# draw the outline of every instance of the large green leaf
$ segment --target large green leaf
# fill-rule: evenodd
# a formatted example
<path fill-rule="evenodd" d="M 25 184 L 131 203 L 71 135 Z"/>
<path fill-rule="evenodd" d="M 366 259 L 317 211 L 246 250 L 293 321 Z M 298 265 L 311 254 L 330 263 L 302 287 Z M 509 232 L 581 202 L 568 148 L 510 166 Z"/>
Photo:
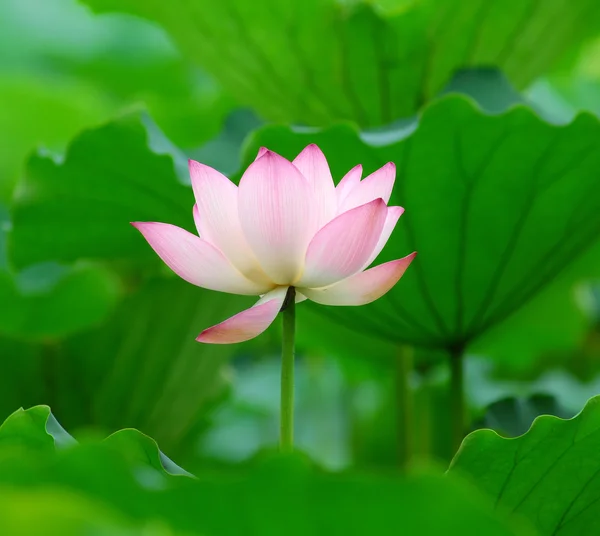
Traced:
<path fill-rule="evenodd" d="M 25 339 L 46 341 L 62 337 L 100 323 L 112 311 L 119 294 L 119 284 L 114 275 L 106 269 L 88 265 L 80 265 L 69 269 L 56 266 L 42 265 L 15 276 L 0 269 L 0 334 Z"/>
<path fill-rule="evenodd" d="M 399 284 L 383 298 L 365 307 L 315 307 L 316 311 L 355 330 L 393 342 L 407 342 L 418 346 L 442 348 L 466 346 L 492 329 L 525 305 L 536 308 L 535 296 L 545 299 L 545 314 L 560 323 L 564 301 L 573 300 L 568 291 L 581 276 L 598 273 L 597 249 L 590 249 L 600 236 L 600 183 L 596 174 L 600 164 L 600 125 L 595 117 L 583 114 L 566 127 L 546 124 L 525 107 L 515 107 L 500 115 L 486 115 L 463 97 L 449 96 L 425 108 L 414 133 L 401 132 L 362 137 L 345 125 L 317 132 L 298 132 L 285 127 L 267 127 L 258 131 L 249 144 L 248 162 L 261 144 L 292 158 L 307 144 L 314 141 L 325 151 L 336 179 L 359 162 L 368 174 L 388 161 L 397 163 L 397 179 L 391 202 L 407 209 L 381 256 L 379 262 L 401 257 L 417 249 L 418 257 Z M 528 308 L 522 318 L 518 339 L 537 320 Z M 541 329 L 531 335 L 532 346 L 543 344 L 544 333 Z M 511 333 L 506 329 L 502 334 L 505 349 Z"/>
<path fill-rule="evenodd" d="M 128 116 L 97 129 L 86 131 L 73 141 L 63 163 L 57 163 L 50 158 L 38 155 L 32 156 L 28 163 L 25 175 L 16 192 L 12 209 L 13 229 L 9 236 L 9 245 L 14 263 L 19 267 L 42 261 L 53 260 L 68 262 L 83 258 L 150 261 L 158 258 L 130 225 L 131 221 L 163 221 L 189 228 L 193 227 L 191 211 L 194 202 L 191 189 L 178 181 L 172 156 L 157 154 L 148 146 L 148 134 L 137 116 Z"/>
<path fill-rule="evenodd" d="M 543 535 L 560 536 L 594 534 L 598 532 L 600 526 L 597 513 L 597 506 L 600 496 L 600 396 L 590 400 L 582 412 L 571 420 L 562 420 L 552 416 L 543 416 L 538 418 L 527 433 L 515 439 L 504 439 L 491 430 L 479 430 L 467 436 L 451 465 L 450 474 L 466 473 L 473 477 L 475 482 L 493 498 L 499 510 L 517 513 L 528 517 Z"/>
<path fill-rule="evenodd" d="M 0 379 L 0 388 L 12 392 L 11 386 L 1 384 L 18 381 L 24 387 L 11 395 L 12 403 L 33 404 L 44 400 L 50 402 L 70 429 L 92 425 L 111 431 L 124 427 L 136 427 L 155 437 L 171 452 L 180 452 L 192 447 L 194 429 L 199 418 L 223 392 L 227 385 L 223 368 L 234 353 L 243 350 L 245 346 L 201 345 L 194 338 L 205 328 L 243 309 L 252 303 L 252 298 L 221 294 L 198 288 L 176 278 L 166 280 L 155 278 L 144 284 L 122 302 L 104 325 L 83 331 L 41 351 L 20 349 L 23 354 L 21 362 L 11 367 L 12 378 Z"/>
<path fill-rule="evenodd" d="M 400 526 L 409 534 L 437 535 L 441 533 L 473 535 L 521 535 L 532 534 L 517 520 L 507 520 L 493 513 L 490 505 L 475 489 L 458 478 L 424 473 L 408 476 L 386 476 L 366 474 L 327 474 L 312 467 L 300 456 L 268 456 L 249 469 L 204 474 L 200 479 L 182 478 L 164 474 L 160 481 L 149 479 L 147 474 L 140 472 L 140 460 L 154 467 L 158 450 L 152 441 L 150 461 L 131 455 L 133 443 L 140 441 L 139 433 L 124 439 L 122 430 L 120 441 L 87 442 L 59 452 L 42 448 L 26 451 L 0 448 L 0 484 L 11 488 L 20 496 L 55 487 L 66 493 L 76 492 L 84 504 L 89 501 L 135 524 L 150 523 L 191 534 L 231 535 L 236 534 L 316 534 L 395 534 Z M 48 507 L 47 501 L 33 501 L 31 517 L 42 514 Z M 41 435 L 47 434 L 41 421 L 37 427 Z M 13 435 L 18 438 L 22 432 L 13 429 Z"/>
<path fill-rule="evenodd" d="M 503 365 L 514 374 L 535 375 L 557 361 L 548 357 L 548 353 L 567 353 L 580 346 L 591 328 L 590 320 L 583 310 L 577 297 L 578 288 L 588 278 L 596 278 L 600 272 L 600 247 L 596 241 L 590 249 L 569 265 L 532 299 L 525 302 L 517 312 L 481 335 L 471 348 L 473 352 L 483 352 L 490 355 L 502 357 Z"/>
<path fill-rule="evenodd" d="M 322 125 L 332 120 L 351 119 L 364 126 L 381 124 L 409 115 L 444 87 L 457 69 L 468 67 L 498 65 L 519 88 L 526 85 L 600 29 L 600 7 L 595 0 L 582 0 L 576 3 L 553 0 L 545 2 L 512 0 L 420 1 L 393 0 L 382 2 L 323 0 L 296 2 L 229 0 L 217 3 L 206 0 L 193 0 L 183 3 L 175 9 L 161 1 L 84 0 L 96 11 L 123 11 L 146 17 L 163 25 L 185 53 L 202 65 L 241 101 L 254 107 L 267 117 L 278 120 Z"/>

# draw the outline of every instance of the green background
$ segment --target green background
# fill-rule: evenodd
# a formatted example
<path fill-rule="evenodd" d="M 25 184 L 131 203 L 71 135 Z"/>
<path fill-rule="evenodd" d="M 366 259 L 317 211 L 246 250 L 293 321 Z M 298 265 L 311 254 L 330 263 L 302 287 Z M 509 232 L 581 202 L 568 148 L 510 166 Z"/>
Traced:
<path fill-rule="evenodd" d="M 0 516 L 2 534 L 268 535 L 273 534 L 436 534 L 595 535 L 600 529 L 597 513 L 600 496 L 599 422 L 600 347 L 600 5 L 594 0 L 316 0 L 281 2 L 274 0 L 125 0 L 4 0 L 0 5 L 0 361 Z M 280 324 L 248 343 L 219 347 L 194 342 L 200 331 L 253 304 L 253 298 L 220 294 L 190 286 L 165 268 L 129 221 L 164 221 L 194 230 L 187 158 L 199 160 L 237 180 L 262 145 L 292 159 L 308 143 L 317 143 L 327 156 L 335 182 L 359 162 L 368 174 L 392 160 L 398 169 L 392 202 L 407 209 L 379 258 L 381 262 L 420 252 L 402 280 L 384 298 L 364 307 L 327 307 L 305 302 L 298 307 L 296 438 L 298 452 L 289 457 L 277 453 Z M 464 356 L 464 394 L 469 434 L 458 451 L 451 432 L 450 356 Z"/>

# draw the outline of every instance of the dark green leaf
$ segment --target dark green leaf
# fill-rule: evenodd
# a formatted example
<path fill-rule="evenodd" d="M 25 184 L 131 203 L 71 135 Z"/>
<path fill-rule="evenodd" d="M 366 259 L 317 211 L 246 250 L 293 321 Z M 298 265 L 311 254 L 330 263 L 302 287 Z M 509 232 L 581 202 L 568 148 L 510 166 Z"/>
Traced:
<path fill-rule="evenodd" d="M 397 164 L 397 180 L 390 204 L 405 206 L 406 211 L 377 263 L 397 258 L 416 250 L 420 253 L 399 284 L 381 299 L 365 307 L 319 307 L 320 313 L 351 328 L 389 341 L 441 348 L 468 345 L 512 315 L 537 295 L 545 300 L 545 315 L 555 317 L 553 326 L 562 322 L 564 301 L 572 300 L 569 291 L 580 277 L 593 275 L 596 263 L 590 261 L 599 251 L 590 249 L 600 235 L 600 183 L 596 177 L 600 162 L 600 126 L 596 118 L 582 114 L 570 125 L 558 127 L 545 123 L 524 107 L 516 107 L 501 115 L 485 115 L 466 99 L 452 95 L 425 108 L 415 132 L 395 142 L 371 136 L 361 136 L 346 126 L 315 132 L 297 132 L 284 127 L 267 127 L 257 132 L 249 144 L 248 161 L 262 144 L 291 158 L 310 142 L 315 142 L 324 150 L 336 179 L 359 162 L 363 164 L 367 174 L 391 160 Z M 519 339 L 536 320 L 530 312 L 537 307 L 534 299 L 520 319 Z M 530 346 L 544 346 L 542 329 L 531 339 Z M 513 341 L 506 330 L 499 337 L 505 345 Z M 582 314 L 573 320 L 581 330 Z M 493 351 L 490 341 L 485 350 Z"/>
<path fill-rule="evenodd" d="M 484 69 L 466 70 L 458 72 L 444 89 L 442 94 L 458 93 L 466 95 L 474 99 L 483 110 L 489 113 L 500 113 L 517 104 L 526 104 L 525 99 L 511 85 L 503 73 L 495 69 Z"/>
<path fill-rule="evenodd" d="M 481 489 L 487 492 L 495 502 L 499 510 L 516 513 L 527 517 L 539 530 L 542 535 L 561 536 L 595 534 L 599 527 L 597 505 L 600 498 L 600 396 L 591 399 L 581 413 L 569 421 L 550 416 L 544 416 L 537 418 L 528 433 L 514 439 L 504 439 L 491 430 L 480 430 L 468 435 L 451 465 L 450 474 L 465 473 L 471 476 Z"/>
<path fill-rule="evenodd" d="M 490 428 L 503 435 L 516 436 L 527 432 L 535 418 L 541 415 L 552 415 L 564 418 L 573 415 L 561 407 L 556 399 L 551 395 L 536 394 L 528 397 L 511 397 L 500 399 L 486 408 L 482 422 L 473 428 Z"/>

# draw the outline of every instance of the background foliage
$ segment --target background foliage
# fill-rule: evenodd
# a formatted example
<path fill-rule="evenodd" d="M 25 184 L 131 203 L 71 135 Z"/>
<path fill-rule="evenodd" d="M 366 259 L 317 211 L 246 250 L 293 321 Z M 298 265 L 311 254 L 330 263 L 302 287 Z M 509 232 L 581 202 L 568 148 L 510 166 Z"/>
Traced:
<path fill-rule="evenodd" d="M 0 532 L 8 534 L 308 534 L 449 534 L 597 534 L 600 462 L 597 454 L 600 339 L 600 5 L 596 1 L 404 0 L 213 1 L 3 0 L 0 9 L 0 391 Z M 278 325 L 254 341 L 229 347 L 202 346 L 193 340 L 201 330 L 252 303 L 252 298 L 223 295 L 196 288 L 172 276 L 128 222 L 137 220 L 164 221 L 193 229 L 187 158 L 213 165 L 236 180 L 261 145 L 291 157 L 314 141 L 326 152 L 335 180 L 359 162 L 367 173 L 392 160 L 399 170 L 392 201 L 407 210 L 380 258 L 385 261 L 418 250 L 420 255 L 400 283 L 381 300 L 359 309 L 301 305 L 298 311 L 297 456 L 276 454 L 278 389 Z M 450 438 L 450 365 L 458 354 L 464 356 L 464 389 L 470 434 L 457 452 Z"/>

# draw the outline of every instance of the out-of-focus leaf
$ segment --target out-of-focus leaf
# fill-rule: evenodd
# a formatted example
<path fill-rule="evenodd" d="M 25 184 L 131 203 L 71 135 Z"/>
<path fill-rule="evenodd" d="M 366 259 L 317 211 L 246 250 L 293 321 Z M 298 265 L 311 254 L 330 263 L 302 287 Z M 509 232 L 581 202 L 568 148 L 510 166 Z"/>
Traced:
<path fill-rule="evenodd" d="M 68 269 L 61 269 L 47 282 L 41 280 L 45 272 L 56 271 L 54 266 L 38 266 L 36 270 L 21 273 L 17 277 L 0 270 L 0 333 L 7 336 L 26 338 L 30 341 L 54 339 L 62 337 L 100 323 L 113 309 L 119 294 L 119 284 L 114 275 L 104 268 L 87 265 L 83 265 Z"/>
<path fill-rule="evenodd" d="M 343 348 L 344 356 L 360 357 L 375 361 L 390 360 L 398 351 L 396 341 L 388 339 L 370 331 L 357 330 L 352 323 L 346 323 L 333 315 L 329 315 L 329 310 L 323 310 L 319 308 L 305 307 L 299 306 L 297 313 L 297 344 L 299 349 L 304 349 L 308 352 L 325 354 L 336 348 Z"/>
<path fill-rule="evenodd" d="M 336 534 L 360 535 L 365 534 L 396 534 L 399 527 L 408 534 L 436 535 L 441 534 L 530 534 L 527 530 L 490 516 L 488 506 L 462 482 L 431 475 L 410 476 L 405 478 L 355 474 L 336 475 L 317 473 L 294 460 L 281 459 L 268 462 L 243 480 L 226 484 L 205 479 L 187 486 L 186 493 L 172 493 L 169 497 L 173 504 L 177 501 L 182 509 L 191 510 L 193 504 L 201 504 L 205 507 L 196 521 L 189 516 L 181 527 L 190 531 L 194 529 L 217 535 L 252 534 L 276 535 L 284 532 L 293 535 L 313 534 L 317 535 Z M 233 507 L 237 516 L 226 515 Z"/>
<path fill-rule="evenodd" d="M 513 437 L 527 432 L 535 418 L 541 415 L 552 415 L 564 418 L 569 417 L 573 415 L 561 407 L 556 399 L 551 395 L 536 394 L 528 397 L 510 397 L 499 400 L 490 405 L 485 411 L 482 421 L 474 426 L 474 428 L 490 428 L 502 435 Z"/>
<path fill-rule="evenodd" d="M 62 427 L 54 417 L 49 407 L 40 405 L 25 410 L 21 408 L 8 417 L 0 427 L 0 445 L 3 449 L 8 445 L 17 445 L 25 448 L 49 452 L 55 449 L 73 445 L 75 441 Z"/>
<path fill-rule="evenodd" d="M 561 0 L 543 2 L 511 0 L 427 1 L 413 2 L 398 0 L 376 3 L 364 1 L 312 0 L 300 3 L 263 0 L 251 4 L 243 0 L 228 0 L 216 3 L 205 0 L 192 0 L 174 11 L 165 3 L 113 0 L 84 0 L 96 11 L 124 11 L 153 20 L 163 25 L 184 53 L 205 67 L 241 102 L 252 106 L 271 119 L 321 125 L 337 120 L 353 120 L 364 126 L 386 124 L 397 118 L 408 116 L 440 91 L 459 68 L 499 66 L 518 87 L 523 87 L 545 72 L 566 54 L 577 48 L 600 28 L 600 8 L 595 0 L 566 3 Z"/>
<path fill-rule="evenodd" d="M 29 160 L 25 174 L 16 192 L 12 210 L 13 228 L 9 236 L 9 251 L 15 264 L 21 266 L 52 260 L 69 262 L 82 258 L 140 261 L 156 260 L 157 256 L 129 223 L 133 221 L 162 221 L 192 229 L 192 208 L 194 201 L 191 189 L 177 181 L 172 157 L 154 152 L 149 148 L 147 133 L 137 116 L 128 116 L 97 129 L 84 132 L 73 141 L 63 163 L 58 163 L 47 157 L 36 155 Z"/>
<path fill-rule="evenodd" d="M 121 286 L 114 274 L 104 267 L 81 263 L 70 268 L 52 263 L 45 263 L 32 266 L 16 274 L 10 271 L 5 258 L 5 234 L 10 225 L 8 214 L 2 214 L 3 208 L 0 204 L 0 304 L 0 332 L 2 336 L 19 338 L 30 342 L 39 341 L 46 343 L 98 324 L 111 312 L 120 294 Z M 14 360 L 14 356 L 4 355 L 0 347 L 0 356 L 5 367 L 9 359 Z M 12 407 L 22 400 L 15 399 L 12 403 Z"/>
<path fill-rule="evenodd" d="M 499 510 L 516 513 L 527 517 L 537 528 L 542 535 L 567 536 L 597 533 L 599 525 L 596 507 L 600 498 L 600 397 L 591 399 L 581 413 L 570 420 L 562 420 L 552 416 L 543 416 L 536 419 L 529 431 L 522 436 L 512 439 L 503 438 L 491 430 L 480 430 L 472 433 L 465 439 L 450 468 L 450 474 L 463 473 L 470 475 L 480 488 L 488 493 L 495 502 Z"/>
<path fill-rule="evenodd" d="M 53 415 L 49 406 L 39 405 L 25 410 L 21 408 L 9 416 L 0 427 L 0 448 L 12 445 L 18 445 L 39 453 L 50 453 L 57 449 L 72 447 L 77 444 L 76 440 L 63 428 Z M 151 468 L 164 475 L 177 475 L 194 476 L 177 465 L 159 449 L 158 444 L 150 437 L 135 429 L 129 428 L 120 430 L 110 435 L 101 442 L 104 446 L 119 453 L 133 467 L 144 467 Z"/>
<path fill-rule="evenodd" d="M 0 449 L 0 484 L 13 487 L 20 493 L 56 486 L 99 504 L 140 524 L 146 522 L 191 534 L 211 534 L 217 536 L 240 534 L 274 535 L 284 533 L 292 535 L 357 534 L 395 534 L 400 523 L 407 532 L 433 536 L 441 533 L 473 535 L 531 535 L 518 520 L 509 520 L 492 513 L 491 506 L 474 488 L 455 477 L 429 474 L 419 474 L 406 477 L 363 474 L 328 474 L 310 467 L 301 457 L 269 457 L 249 470 L 205 474 L 199 479 L 166 477 L 162 488 L 151 489 L 138 479 L 136 462 L 126 453 L 105 442 L 79 445 L 60 453 L 40 453 L 36 459 L 18 452 Z"/>
<path fill-rule="evenodd" d="M 215 138 L 205 144 L 197 150 L 190 153 L 191 158 L 217 169 L 228 176 L 238 171 L 240 166 L 241 149 L 244 142 L 248 135 L 254 130 L 259 127 L 262 123 L 251 110 L 236 110 L 227 117 L 222 132 Z"/>
<path fill-rule="evenodd" d="M 50 403 L 70 429 L 94 425 L 108 432 L 125 427 L 136 427 L 156 437 L 164 447 L 175 453 L 193 450 L 198 420 L 219 397 L 223 395 L 227 386 L 226 363 L 234 353 L 248 351 L 247 345 L 201 345 L 194 339 L 203 329 L 248 307 L 252 302 L 252 298 L 220 294 L 194 287 L 178 279 L 163 280 L 158 278 L 147 282 L 118 305 L 109 320 L 102 325 L 82 331 L 61 340 L 52 339 L 38 343 L 0 338 L 0 357 L 5 372 L 0 379 L 0 410 L 8 412 L 17 404 L 30 405 Z"/>
<path fill-rule="evenodd" d="M 528 91 L 533 98 L 542 103 L 549 102 L 564 113 L 573 115 L 579 111 L 588 111 L 600 116 L 600 62 L 598 61 L 600 49 L 600 37 L 597 37 L 581 50 L 573 69 L 568 70 L 562 69 L 552 73 L 544 79 L 535 83 Z"/>
<path fill-rule="evenodd" d="M 96 16 L 75 0 L 55 0 L 41 5 L 35 0 L 5 0 L 0 7 L 0 80 L 9 80 L 18 75 L 24 76 L 39 88 L 42 101 L 34 103 L 36 115 L 21 106 L 7 110 L 15 120 L 13 128 L 25 132 L 55 115 L 54 110 L 41 108 L 43 101 L 52 98 L 68 107 L 70 93 L 77 91 L 90 96 L 85 111 L 98 112 L 103 121 L 111 113 L 132 105 L 145 104 L 156 122 L 178 144 L 185 147 L 194 147 L 210 139 L 219 132 L 224 118 L 235 104 L 211 78 L 181 56 L 163 29 L 156 25 L 135 17 L 119 14 Z M 52 143 L 59 134 L 59 130 L 48 140 L 44 132 L 31 131 L 29 143 Z M 97 122 L 83 122 L 86 114 L 82 114 L 80 128 Z M 19 117 L 33 120 L 24 125 L 16 121 Z M 73 133 L 56 141 L 66 142 Z"/>
<path fill-rule="evenodd" d="M 55 80 L 41 81 L 28 76 L 21 75 L 4 78 L 0 77 L 0 200 L 8 200 L 27 155 L 41 144 L 50 149 L 59 149 L 73 136 L 83 128 L 97 123 L 107 117 L 110 108 L 94 91 L 81 85 L 60 83 Z"/>
<path fill-rule="evenodd" d="M 252 298 L 221 294 L 195 287 L 177 278 L 168 280 L 156 279 L 149 281 L 121 304 L 106 325 L 74 336 L 62 343 L 56 350 L 54 368 L 47 372 L 55 386 L 55 405 L 59 403 L 64 422 L 69 428 L 95 423 L 111 430 L 127 427 L 137 428 L 155 437 L 163 447 L 174 453 L 193 447 L 191 434 L 199 417 L 228 384 L 222 368 L 235 352 L 243 351 L 244 345 L 204 345 L 195 341 L 196 336 L 205 328 L 242 310 L 252 303 Z M 76 380 L 78 388 L 72 389 Z"/>
<path fill-rule="evenodd" d="M 448 441 L 451 431 L 451 423 L 448 417 L 448 386 L 447 375 L 437 374 L 435 369 L 429 373 L 411 374 L 407 380 L 400 375 L 404 373 L 399 370 L 402 364 L 398 361 L 404 357 L 398 349 L 395 356 L 389 358 L 389 368 L 378 367 L 380 370 L 376 382 L 357 384 L 352 391 L 354 408 L 350 416 L 354 421 L 350 428 L 352 436 L 352 453 L 354 461 L 357 465 L 381 468 L 397 467 L 403 460 L 404 452 L 408 450 L 408 457 L 418 460 L 433 459 L 446 462 L 450 460 L 456 451 Z M 403 381 L 411 387 L 408 410 L 405 402 L 406 398 L 400 390 Z"/>
<path fill-rule="evenodd" d="M 460 71 L 453 77 L 441 93 L 446 94 L 457 93 L 467 95 L 474 99 L 483 110 L 491 114 L 504 112 L 509 108 L 517 104 L 526 104 L 526 100 L 510 83 L 502 72 L 496 69 L 486 68 L 482 69 L 473 69 Z"/>
<path fill-rule="evenodd" d="M 258 131 L 249 145 L 247 161 L 254 156 L 259 146 L 265 146 L 293 158 L 307 143 L 316 142 L 327 155 L 336 180 L 357 163 L 362 163 L 367 174 L 391 160 L 397 164 L 397 179 L 390 203 L 407 209 L 377 263 L 395 259 L 417 250 L 419 255 L 402 280 L 384 297 L 366 307 L 317 307 L 318 312 L 353 329 L 397 343 L 405 342 L 424 347 L 448 348 L 469 345 L 528 303 L 526 313 L 536 306 L 534 296 L 553 299 L 545 302 L 546 312 L 559 326 L 563 318 L 562 304 L 571 297 L 562 291 L 580 278 L 597 273 L 599 265 L 589 260 L 599 251 L 590 249 L 600 236 L 600 183 L 596 177 L 600 162 L 600 126 L 596 118 L 583 114 L 568 126 L 550 126 L 524 107 L 513 108 L 501 115 L 486 115 L 462 97 L 449 96 L 425 108 L 415 132 L 393 143 L 369 144 L 349 127 L 338 127 L 316 132 L 297 132 L 284 127 L 267 127 Z M 484 351 L 501 356 L 511 340 L 511 331 L 497 329 L 495 334 L 504 344 L 495 350 L 490 341 Z M 545 332 L 529 333 L 528 351 L 543 349 Z M 527 329 L 527 314 L 520 318 L 519 340 Z M 551 285 L 561 273 L 567 280 L 559 280 L 561 293 Z M 579 330 L 583 325 L 581 312 L 578 321 Z"/>
<path fill-rule="evenodd" d="M 67 536 L 79 536 L 86 534 L 97 536 L 173 536 L 172 532 L 157 526 L 149 526 L 145 523 L 140 526 L 99 502 L 79 496 L 76 492 L 71 492 L 58 488 L 34 490 L 17 490 L 7 487 L 0 489 L 0 533 L 23 536 L 35 536 L 41 534 Z"/>
<path fill-rule="evenodd" d="M 14 410 L 15 406 L 22 405 L 28 407 L 50 401 L 44 388 L 44 369 L 41 365 L 41 359 L 42 349 L 41 345 L 17 339 L 0 336 L 0 357 L 4 373 L 0 378 L 0 415 L 6 416 Z"/>
<path fill-rule="evenodd" d="M 128 457 L 134 463 L 141 463 L 149 466 L 161 472 L 172 475 L 178 475 L 193 476 L 176 464 L 163 453 L 159 449 L 157 443 L 150 437 L 142 433 L 135 429 L 124 429 L 116 432 L 107 437 L 104 441 L 105 444 L 109 445 Z"/>

